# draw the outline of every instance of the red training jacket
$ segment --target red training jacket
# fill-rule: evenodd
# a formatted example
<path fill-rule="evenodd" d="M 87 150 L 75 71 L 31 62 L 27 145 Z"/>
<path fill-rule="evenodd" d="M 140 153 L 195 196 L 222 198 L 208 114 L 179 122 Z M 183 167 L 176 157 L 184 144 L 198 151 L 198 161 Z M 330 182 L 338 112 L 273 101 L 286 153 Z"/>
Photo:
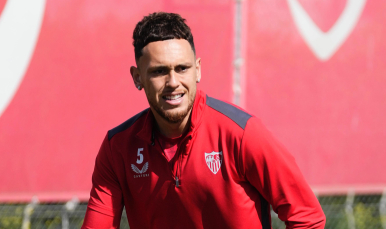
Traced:
<path fill-rule="evenodd" d="M 191 117 L 191 125 L 187 134 L 179 144 L 178 151 L 170 166 L 154 136 L 154 118 L 150 109 L 145 110 L 108 132 L 97 157 L 92 179 L 93 185 L 84 223 L 82 228 L 119 228 L 123 206 L 125 206 L 130 228 L 244 228 L 266 229 L 271 228 L 270 204 L 281 220 L 285 221 L 287 228 L 324 228 L 325 217 L 318 201 L 303 177 L 293 158 L 282 145 L 275 140 L 258 119 L 234 106 L 207 96 L 198 90 L 195 100 Z"/>

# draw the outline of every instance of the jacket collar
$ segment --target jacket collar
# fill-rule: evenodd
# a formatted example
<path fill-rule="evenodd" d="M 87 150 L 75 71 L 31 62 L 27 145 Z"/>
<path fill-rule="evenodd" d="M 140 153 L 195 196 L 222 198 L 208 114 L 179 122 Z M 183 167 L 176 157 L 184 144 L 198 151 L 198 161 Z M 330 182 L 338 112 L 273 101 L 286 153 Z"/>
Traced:
<path fill-rule="evenodd" d="M 200 90 L 197 90 L 192 110 L 190 123 L 190 127 L 188 131 L 187 136 L 194 136 L 201 122 L 202 115 L 205 108 L 206 102 L 206 97 L 205 93 Z M 149 144 L 154 144 L 154 130 L 156 122 L 153 114 L 150 108 L 147 113 L 145 118 L 145 122 L 143 123 L 143 127 L 137 134 L 138 137 L 143 140 Z"/>

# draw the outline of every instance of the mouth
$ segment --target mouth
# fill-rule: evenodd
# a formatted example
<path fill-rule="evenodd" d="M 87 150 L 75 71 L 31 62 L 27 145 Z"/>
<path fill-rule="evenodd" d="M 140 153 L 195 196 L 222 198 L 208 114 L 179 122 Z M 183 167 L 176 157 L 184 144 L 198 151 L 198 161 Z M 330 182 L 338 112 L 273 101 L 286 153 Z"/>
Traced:
<path fill-rule="evenodd" d="M 178 106 L 181 104 L 182 104 L 184 95 L 186 94 L 184 93 L 178 93 L 180 94 L 166 95 L 162 96 L 162 97 L 166 103 L 173 107 Z"/>
<path fill-rule="evenodd" d="M 171 101 L 178 100 L 184 96 L 184 93 L 180 93 L 182 94 L 170 95 L 162 96 L 162 98 L 168 101 Z"/>

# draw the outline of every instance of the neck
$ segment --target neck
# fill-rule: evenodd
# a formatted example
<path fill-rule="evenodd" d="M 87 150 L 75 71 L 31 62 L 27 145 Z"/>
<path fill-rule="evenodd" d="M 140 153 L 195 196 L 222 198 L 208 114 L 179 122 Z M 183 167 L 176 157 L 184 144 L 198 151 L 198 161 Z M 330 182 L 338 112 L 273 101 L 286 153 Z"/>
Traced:
<path fill-rule="evenodd" d="M 153 112 L 156 122 L 158 126 L 159 132 L 163 135 L 168 138 L 175 138 L 180 136 L 188 130 L 190 126 L 190 117 L 192 110 L 185 116 L 185 117 L 181 122 L 175 123 L 171 123 L 167 121 L 156 112 L 154 110 Z"/>

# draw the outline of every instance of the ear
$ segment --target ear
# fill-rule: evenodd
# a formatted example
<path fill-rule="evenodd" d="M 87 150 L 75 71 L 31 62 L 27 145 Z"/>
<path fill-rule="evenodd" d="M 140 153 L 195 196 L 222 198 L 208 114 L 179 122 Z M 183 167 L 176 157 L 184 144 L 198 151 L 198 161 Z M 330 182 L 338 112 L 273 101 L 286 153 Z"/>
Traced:
<path fill-rule="evenodd" d="M 139 69 L 137 67 L 131 66 L 130 68 L 130 72 L 134 83 L 137 89 L 140 90 L 144 87 L 143 86 L 141 82 L 140 73 Z"/>
<path fill-rule="evenodd" d="M 196 61 L 196 82 L 199 83 L 201 79 L 201 58 L 197 58 Z"/>

